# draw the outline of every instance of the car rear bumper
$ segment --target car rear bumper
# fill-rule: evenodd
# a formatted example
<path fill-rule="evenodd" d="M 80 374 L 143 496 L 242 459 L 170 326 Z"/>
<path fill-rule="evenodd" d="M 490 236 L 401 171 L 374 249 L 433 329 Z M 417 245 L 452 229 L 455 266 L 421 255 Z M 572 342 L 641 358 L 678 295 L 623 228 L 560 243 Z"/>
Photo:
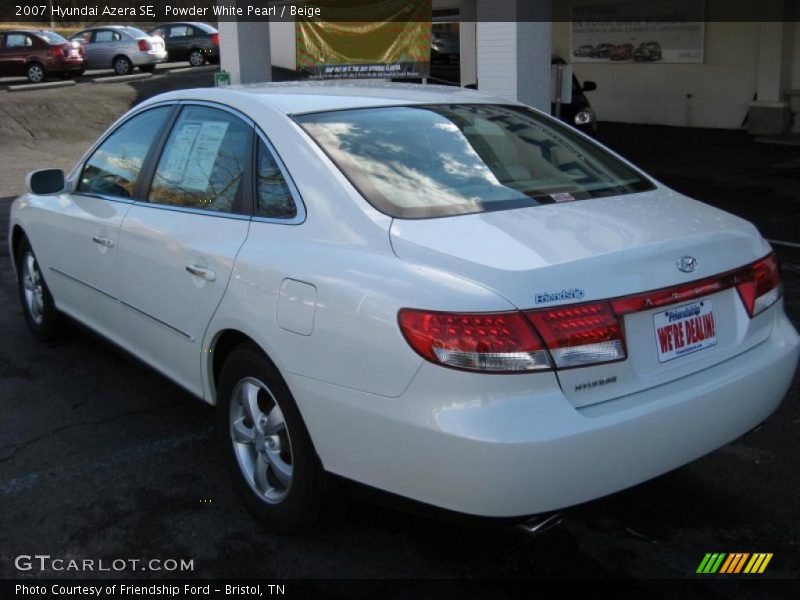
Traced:
<path fill-rule="evenodd" d="M 131 58 L 132 63 L 137 66 L 153 64 L 157 64 L 165 61 L 167 57 L 167 51 L 164 50 L 157 51 L 139 52 L 132 55 Z"/>
<path fill-rule="evenodd" d="M 798 334 L 778 306 L 772 333 L 765 342 L 730 360 L 700 372 L 648 390 L 581 409 L 574 408 L 555 385 L 542 390 L 541 378 L 549 375 L 473 375 L 424 363 L 406 391 L 398 398 L 381 397 L 289 374 L 286 379 L 296 398 L 325 470 L 381 489 L 450 510 L 482 516 L 509 517 L 549 512 L 607 495 L 670 471 L 725 445 L 763 422 L 779 405 L 794 378 L 800 352 Z M 509 388 L 500 390 L 496 381 L 505 376 Z M 531 394 L 536 377 L 539 392 Z"/>

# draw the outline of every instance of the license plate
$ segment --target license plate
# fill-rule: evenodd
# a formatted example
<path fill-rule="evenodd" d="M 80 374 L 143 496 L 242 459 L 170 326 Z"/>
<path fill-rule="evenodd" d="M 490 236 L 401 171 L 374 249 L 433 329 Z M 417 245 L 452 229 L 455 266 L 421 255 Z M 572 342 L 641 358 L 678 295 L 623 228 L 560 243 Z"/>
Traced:
<path fill-rule="evenodd" d="M 76 58 L 80 56 L 80 54 L 78 50 L 76 49 L 71 49 L 68 56 Z"/>
<path fill-rule="evenodd" d="M 712 303 L 708 299 L 674 308 L 653 315 L 659 362 L 664 363 L 672 360 L 704 349 L 717 344 L 716 325 Z"/>

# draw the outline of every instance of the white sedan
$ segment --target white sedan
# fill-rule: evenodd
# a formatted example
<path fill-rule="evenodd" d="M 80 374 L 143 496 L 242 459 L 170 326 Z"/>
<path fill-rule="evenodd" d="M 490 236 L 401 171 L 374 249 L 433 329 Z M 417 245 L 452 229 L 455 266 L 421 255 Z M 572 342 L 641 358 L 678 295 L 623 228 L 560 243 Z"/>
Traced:
<path fill-rule="evenodd" d="M 246 505 L 273 529 L 290 530 L 308 522 L 320 504 L 320 485 L 325 471 L 450 511 L 497 517 L 540 515 L 615 492 L 685 464 L 748 432 L 775 411 L 795 376 L 800 342 L 783 309 L 780 269 L 771 248 L 750 223 L 670 190 L 596 142 L 531 108 L 474 91 L 426 86 L 297 83 L 172 92 L 149 99 L 121 117 L 67 176 L 55 169 L 31 173 L 28 192 L 12 204 L 10 242 L 26 317 L 33 335 L 49 341 L 65 314 L 107 337 L 217 409 L 222 446 Z"/>

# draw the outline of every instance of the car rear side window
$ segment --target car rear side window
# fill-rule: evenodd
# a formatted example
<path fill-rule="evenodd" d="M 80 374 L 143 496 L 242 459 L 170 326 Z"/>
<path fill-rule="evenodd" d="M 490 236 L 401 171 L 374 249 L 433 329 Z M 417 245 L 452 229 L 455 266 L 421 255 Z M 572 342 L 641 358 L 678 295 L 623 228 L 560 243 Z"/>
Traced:
<path fill-rule="evenodd" d="M 257 170 L 257 188 L 256 216 L 274 219 L 294 219 L 297 215 L 297 208 L 289 186 L 275 158 L 264 142 L 260 138 L 258 143 Z"/>
<path fill-rule="evenodd" d="M 144 161 L 152 145 L 162 131 L 172 107 L 163 106 L 151 109 L 133 117 L 118 128 L 99 146 L 85 164 L 76 191 L 131 199 Z"/>
<path fill-rule="evenodd" d="M 94 43 L 103 43 L 107 42 L 120 41 L 122 38 L 121 34 L 117 32 L 109 30 L 100 30 L 95 32 Z"/>
<path fill-rule="evenodd" d="M 173 26 L 170 32 L 170 37 L 174 38 L 189 37 L 193 36 L 193 31 L 191 27 L 183 25 Z"/>
<path fill-rule="evenodd" d="M 6 41 L 5 46 L 8 48 L 29 47 L 33 45 L 33 41 L 31 37 L 25 34 L 17 34 L 14 33 L 6 35 Z"/>
<path fill-rule="evenodd" d="M 653 189 L 652 183 L 603 149 L 561 124 L 524 107 L 481 104 L 441 104 L 358 109 L 300 115 L 295 118 L 309 135 L 321 146 L 368 201 L 384 213 L 396 218 L 426 218 L 518 208 L 623 194 Z"/>
<path fill-rule="evenodd" d="M 164 148 L 154 176 L 148 199 L 154 203 L 224 212 L 243 212 L 243 205 L 241 185 L 250 153 L 253 131 L 252 127 L 236 116 L 226 111 L 204 106 L 186 106 L 179 117 Z"/>

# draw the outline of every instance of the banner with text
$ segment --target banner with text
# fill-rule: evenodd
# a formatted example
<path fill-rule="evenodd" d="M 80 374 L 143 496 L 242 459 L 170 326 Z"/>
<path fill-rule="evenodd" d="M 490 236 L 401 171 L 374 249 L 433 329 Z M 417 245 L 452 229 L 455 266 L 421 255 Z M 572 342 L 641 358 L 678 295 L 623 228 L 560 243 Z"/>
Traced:
<path fill-rule="evenodd" d="M 432 6 L 431 0 L 385 0 L 379 4 L 372 3 L 372 11 L 378 6 L 381 10 L 380 20 L 365 22 L 353 20 L 359 9 L 350 2 L 346 8 L 328 10 L 329 20 L 311 19 L 299 19 L 296 25 L 297 69 L 307 71 L 314 79 L 346 78 L 423 78 L 428 76 L 430 69 L 431 24 Z"/>
<path fill-rule="evenodd" d="M 704 62 L 705 0 L 603 0 L 603 2 L 574 2 L 572 6 L 571 53 L 574 62 L 636 62 L 645 64 L 670 63 L 700 63 Z"/>

